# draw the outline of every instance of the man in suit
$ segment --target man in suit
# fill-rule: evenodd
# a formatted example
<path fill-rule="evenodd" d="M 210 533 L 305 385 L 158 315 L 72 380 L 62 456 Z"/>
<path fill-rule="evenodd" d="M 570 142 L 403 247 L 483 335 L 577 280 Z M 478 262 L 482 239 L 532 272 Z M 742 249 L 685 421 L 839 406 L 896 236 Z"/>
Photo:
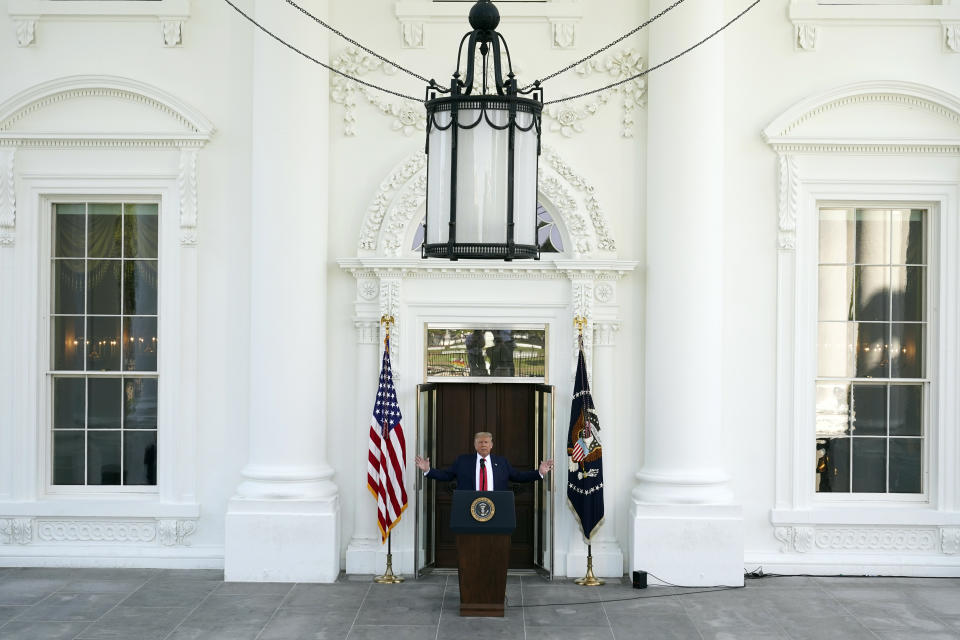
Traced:
<path fill-rule="evenodd" d="M 509 489 L 508 482 L 534 482 L 543 478 L 553 468 L 554 460 L 541 461 L 537 471 L 518 471 L 513 469 L 506 458 L 492 454 L 493 441 L 491 432 L 478 432 L 474 437 L 475 454 L 465 454 L 458 457 L 450 468 L 443 470 L 430 468 L 430 458 L 415 457 L 416 466 L 429 478 L 444 481 L 457 480 L 458 488 L 462 490 L 497 491 Z"/>

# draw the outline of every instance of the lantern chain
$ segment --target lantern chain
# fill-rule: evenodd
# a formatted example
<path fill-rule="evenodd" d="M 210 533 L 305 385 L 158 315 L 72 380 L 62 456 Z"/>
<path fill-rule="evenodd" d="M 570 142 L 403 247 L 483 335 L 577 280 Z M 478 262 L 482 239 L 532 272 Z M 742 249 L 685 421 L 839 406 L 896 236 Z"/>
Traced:
<path fill-rule="evenodd" d="M 594 94 L 602 92 L 642 77 L 668 64 L 699 47 L 726 29 L 742 17 L 762 0 L 755 0 L 736 16 L 718 29 L 696 43 L 679 53 L 666 60 L 630 77 L 615 82 L 595 89 L 574 95 L 549 101 L 542 103 L 545 105 L 560 103 L 585 97 Z"/>
<path fill-rule="evenodd" d="M 413 101 L 423 103 L 423 99 L 415 97 L 375 85 L 341 71 L 311 56 L 303 51 L 292 45 L 270 31 L 238 7 L 230 0 L 223 0 L 236 11 L 264 33 L 296 53 L 333 73 L 337 74 L 350 80 L 375 90 L 379 91 L 404 99 Z"/>
<path fill-rule="evenodd" d="M 284 0 L 290 5 L 323 27 L 350 43 L 354 45 L 385 63 L 400 70 L 425 83 L 430 84 L 430 80 L 386 58 L 346 35 L 332 26 L 310 13 L 309 11 L 292 0 Z"/>
<path fill-rule="evenodd" d="M 570 70 L 592 58 L 608 50 L 646 27 L 685 1 L 686 0 L 676 0 L 676 1 L 643 23 L 604 46 L 572 63 L 536 81 L 541 84 Z M 524 91 L 528 90 L 533 87 L 537 83 L 532 83 L 523 88 Z"/>

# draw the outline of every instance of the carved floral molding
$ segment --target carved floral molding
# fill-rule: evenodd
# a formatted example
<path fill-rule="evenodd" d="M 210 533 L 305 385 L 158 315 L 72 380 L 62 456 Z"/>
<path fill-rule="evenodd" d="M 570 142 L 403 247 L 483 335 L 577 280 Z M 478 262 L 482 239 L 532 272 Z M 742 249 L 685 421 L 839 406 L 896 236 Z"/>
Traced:
<path fill-rule="evenodd" d="M 187 538 L 196 531 L 197 521 L 193 519 L 110 519 L 88 518 L 0 518 L 0 543 L 25 545 L 37 543 L 104 543 L 159 544 L 165 546 L 190 546 Z"/>
<path fill-rule="evenodd" d="M 635 113 L 646 104 L 646 80 L 641 77 L 600 93 L 592 95 L 580 100 L 566 102 L 547 106 L 544 111 L 545 116 L 550 122 L 549 129 L 566 137 L 571 137 L 584 131 L 584 122 L 600 114 L 603 108 L 615 96 L 619 96 L 621 100 L 622 115 L 621 122 L 621 135 L 625 138 L 632 138 L 634 134 Z M 594 58 L 577 66 L 574 71 L 582 79 L 589 79 L 596 86 L 630 77 L 644 70 L 644 59 L 632 49 L 628 48 L 609 55 L 604 58 Z"/>
<path fill-rule="evenodd" d="M 646 83 L 644 78 L 639 78 L 609 90 L 580 100 L 550 105 L 544 109 L 544 117 L 549 123 L 549 129 L 566 137 L 571 137 L 583 131 L 585 122 L 601 113 L 606 105 L 616 96 L 620 97 L 622 112 L 621 133 L 624 138 L 634 137 L 635 113 L 646 103 Z M 358 106 L 362 100 L 374 106 L 389 119 L 391 129 L 408 137 L 425 131 L 425 117 L 421 103 L 399 98 L 389 98 L 379 92 L 336 74 L 332 74 L 330 95 L 333 102 L 344 106 L 343 127 L 344 136 L 355 136 L 358 131 Z M 594 58 L 576 67 L 575 72 L 580 79 L 599 84 L 622 80 L 644 70 L 644 59 L 632 49 L 628 48 L 600 58 Z M 376 72 L 388 77 L 396 75 L 397 69 L 355 47 L 348 47 L 332 60 L 331 65 L 338 70 L 358 78 Z M 514 64 L 514 71 L 520 75 L 524 69 Z M 479 78 L 475 84 L 475 90 L 479 90 Z"/>
<path fill-rule="evenodd" d="M 1 148 L 0 153 L 0 246 L 13 246 L 15 241 L 16 203 L 15 195 L 14 170 L 15 148 Z"/>
<path fill-rule="evenodd" d="M 892 527 L 832 526 L 785 526 L 775 527 L 774 534 L 781 544 L 781 553 L 850 552 L 861 552 L 865 553 L 882 552 L 942 553 L 951 555 L 960 553 L 960 527 L 930 527 L 914 526 Z"/>

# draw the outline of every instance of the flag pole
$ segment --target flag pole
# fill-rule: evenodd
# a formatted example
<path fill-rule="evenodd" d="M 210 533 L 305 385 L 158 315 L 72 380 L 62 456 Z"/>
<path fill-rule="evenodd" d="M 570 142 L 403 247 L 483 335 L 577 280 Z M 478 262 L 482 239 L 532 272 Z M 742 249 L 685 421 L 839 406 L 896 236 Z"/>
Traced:
<path fill-rule="evenodd" d="M 593 569 L 592 546 L 588 539 L 587 569 L 586 574 L 583 578 L 574 579 L 574 583 L 580 586 L 600 586 L 606 583 L 602 580 L 598 579 L 595 575 Z M 577 315 L 574 319 L 574 324 L 578 331 L 578 344 L 581 349 L 583 348 L 583 331 L 588 322 L 587 318 Z"/>
<path fill-rule="evenodd" d="M 392 532 L 387 531 L 387 541 L 388 549 L 386 559 L 386 568 L 383 575 L 374 576 L 374 582 L 381 584 L 398 584 L 404 582 L 404 578 L 393 573 L 392 562 Z M 383 315 L 380 320 L 380 324 L 385 326 L 386 335 L 384 341 L 385 347 L 387 346 L 390 334 L 390 327 L 394 320 L 393 316 Z"/>

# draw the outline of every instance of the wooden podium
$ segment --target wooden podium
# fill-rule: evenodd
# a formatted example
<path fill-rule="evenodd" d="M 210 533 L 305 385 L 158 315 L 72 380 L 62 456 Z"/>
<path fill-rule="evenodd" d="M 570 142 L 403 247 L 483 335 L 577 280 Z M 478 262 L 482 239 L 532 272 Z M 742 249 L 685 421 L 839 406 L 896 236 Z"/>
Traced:
<path fill-rule="evenodd" d="M 452 504 L 450 528 L 457 536 L 460 600 L 460 616 L 470 616 L 503 617 L 511 535 L 516 526 L 513 492 L 507 491 L 455 491 Z"/>

